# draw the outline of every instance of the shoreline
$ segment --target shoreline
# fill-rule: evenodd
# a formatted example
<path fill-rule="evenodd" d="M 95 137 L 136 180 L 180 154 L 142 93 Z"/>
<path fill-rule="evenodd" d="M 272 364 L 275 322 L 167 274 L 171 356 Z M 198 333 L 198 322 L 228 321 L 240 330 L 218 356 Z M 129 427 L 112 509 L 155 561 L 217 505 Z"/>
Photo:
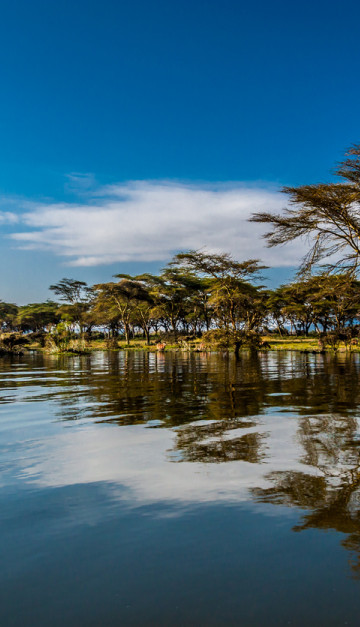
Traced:
<path fill-rule="evenodd" d="M 105 340 L 93 340 L 89 342 L 87 348 L 83 351 L 75 351 L 75 350 L 52 352 L 37 344 L 29 344 L 23 352 L 31 352 L 35 351 L 47 354 L 78 355 L 84 355 L 96 352 L 143 351 L 157 353 L 174 352 L 209 353 L 220 353 L 226 352 L 233 353 L 235 349 L 220 347 L 215 345 L 201 346 L 201 339 L 188 342 L 169 343 L 160 351 L 155 343 L 147 345 L 145 341 L 135 339 L 129 344 L 119 339 L 117 347 L 107 347 Z M 267 352 L 290 351 L 305 353 L 319 354 L 356 353 L 360 352 L 360 345 L 346 345 L 342 341 L 336 350 L 330 347 L 320 350 L 317 337 L 298 337 L 282 338 L 278 336 L 274 337 L 266 335 L 262 340 L 268 344 L 266 348 L 259 348 L 256 352 Z M 249 352 L 249 347 L 240 348 L 240 352 Z"/>

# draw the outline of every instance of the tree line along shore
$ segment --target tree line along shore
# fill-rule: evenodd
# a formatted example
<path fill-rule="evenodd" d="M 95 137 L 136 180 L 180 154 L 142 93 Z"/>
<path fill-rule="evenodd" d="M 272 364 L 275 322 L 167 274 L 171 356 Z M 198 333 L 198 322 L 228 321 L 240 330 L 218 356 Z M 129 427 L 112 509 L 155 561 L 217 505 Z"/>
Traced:
<path fill-rule="evenodd" d="M 341 181 L 283 188 L 289 203 L 281 214 L 255 213 L 250 220 L 270 225 L 265 237 L 269 246 L 278 246 L 304 237 L 310 245 L 295 280 L 272 290 L 261 284 L 261 273 L 265 268 L 257 258 L 238 262 L 230 253 L 214 254 L 204 250 L 194 250 L 177 254 L 159 274 L 126 275 L 116 274 L 113 281 L 88 286 L 84 281 L 65 278 L 50 287 L 55 299 L 21 306 L 0 301 L 0 354 L 19 352 L 28 347 L 54 352 L 85 352 L 93 348 L 147 347 L 161 351 L 171 348 L 203 350 L 263 350 L 271 348 L 297 348 L 319 352 L 330 350 L 357 350 L 360 339 L 360 282 L 358 278 L 360 255 L 360 144 L 354 144 L 334 171 Z"/>
<path fill-rule="evenodd" d="M 356 350 L 360 333 L 360 282 L 348 273 L 332 274 L 324 272 L 312 276 L 299 278 L 289 284 L 270 290 L 259 284 L 259 274 L 263 268 L 256 259 L 238 263 L 228 254 L 210 254 L 198 250 L 176 255 L 172 262 L 158 275 L 145 274 L 140 276 L 118 275 L 116 281 L 88 286 L 84 282 L 66 278 L 49 287 L 58 298 L 58 303 L 52 300 L 21 306 L 0 302 L 1 350 L 16 352 L 27 347 L 38 348 L 51 352 L 82 352 L 96 348 L 110 349 L 148 347 L 153 350 L 166 350 L 170 348 L 202 350 L 239 350 L 243 348 L 257 350 L 287 348 L 316 351 L 345 349 Z"/>

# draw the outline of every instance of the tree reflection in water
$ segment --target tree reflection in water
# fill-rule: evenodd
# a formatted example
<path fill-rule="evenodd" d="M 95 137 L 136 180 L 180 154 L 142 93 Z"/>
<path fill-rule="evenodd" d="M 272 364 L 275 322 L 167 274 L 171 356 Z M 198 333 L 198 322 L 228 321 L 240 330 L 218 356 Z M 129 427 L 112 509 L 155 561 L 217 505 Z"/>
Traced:
<path fill-rule="evenodd" d="M 177 446 L 183 453 L 183 460 L 187 461 L 208 462 L 222 462 L 240 460 L 252 463 L 258 463 L 265 457 L 265 453 L 262 447 L 263 435 L 258 433 L 248 433 L 235 437 L 225 437 L 230 434 L 232 430 L 240 431 L 241 429 L 255 426 L 255 422 L 238 422 L 234 420 L 233 421 L 221 422 L 198 427 L 194 426 L 190 426 L 180 431 L 178 437 Z"/>
<path fill-rule="evenodd" d="M 359 370 L 360 363 L 358 354 L 338 356 L 285 353 L 241 354 L 238 361 L 232 356 L 201 353 L 175 353 L 122 352 L 79 357 L 35 356 L 27 358 L 28 376 L 24 364 L 22 376 L 14 377 L 6 375 L 8 366 L 4 360 L 1 367 L 2 402 L 11 402 L 14 387 L 21 388 L 22 400 L 30 402 L 43 399 L 55 403 L 58 420 L 91 420 L 121 425 L 145 424 L 149 427 L 170 428 L 174 434 L 175 460 L 182 462 L 251 464 L 252 480 L 248 486 L 251 497 L 257 501 L 294 507 L 306 510 L 300 523 L 293 529 L 298 532 L 311 528 L 337 531 L 346 535 L 341 544 L 351 552 L 351 563 L 355 577 L 360 577 L 360 437 L 358 411 L 360 404 Z"/>
<path fill-rule="evenodd" d="M 293 528 L 297 532 L 312 528 L 335 531 L 348 535 L 341 544 L 351 552 L 350 563 L 354 576 L 360 579 L 360 471 L 359 428 L 357 419 L 353 416 L 326 415 L 305 417 L 299 423 L 299 438 L 304 450 L 303 462 L 311 467 L 311 471 L 318 470 L 317 475 L 291 471 L 269 473 L 266 478 L 274 484 L 268 488 L 253 488 L 252 493 L 257 501 L 298 507 L 309 511 L 302 517 L 302 522 Z M 341 400 L 345 401 L 344 395 Z"/>

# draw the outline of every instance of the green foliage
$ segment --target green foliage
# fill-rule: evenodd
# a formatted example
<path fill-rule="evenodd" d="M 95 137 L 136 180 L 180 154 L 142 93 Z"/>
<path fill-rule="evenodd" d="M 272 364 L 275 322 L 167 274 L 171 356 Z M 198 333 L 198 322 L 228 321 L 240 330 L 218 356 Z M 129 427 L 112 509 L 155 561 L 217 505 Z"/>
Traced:
<path fill-rule="evenodd" d="M 259 350 L 269 348 L 268 343 L 264 342 L 261 334 L 255 331 L 247 331 L 243 330 L 239 331 L 230 329 L 220 328 L 222 329 L 213 329 L 203 334 L 202 341 L 205 346 L 214 347 L 227 350 L 234 349 L 236 353 L 241 349 Z"/>
<path fill-rule="evenodd" d="M 56 284 L 50 286 L 49 289 L 53 291 L 56 295 L 60 297 L 60 300 L 70 303 L 72 305 L 90 300 L 92 292 L 91 288 L 89 288 L 85 282 L 73 279 L 64 278 Z"/>
<path fill-rule="evenodd" d="M 359 264 L 360 256 L 360 144 L 352 146 L 347 154 L 347 158 L 341 162 L 335 173 L 343 180 L 339 183 L 304 185 L 297 187 L 284 187 L 282 191 L 289 196 L 291 208 L 287 208 L 280 214 L 272 214 L 268 212 L 256 213 L 252 216 L 251 221 L 269 224 L 272 228 L 264 235 L 270 247 L 284 244 L 300 238 L 306 238 L 310 243 L 310 248 L 303 260 L 302 273 L 308 272 L 321 261 L 336 257 L 336 262 L 329 263 L 329 267 L 337 271 L 341 269 L 356 272 Z"/>
<path fill-rule="evenodd" d="M 201 251 L 192 251 L 178 254 L 158 275 L 145 274 L 136 276 L 119 274 L 114 277 L 119 280 L 99 284 L 89 287 L 83 282 L 72 279 L 64 279 L 50 288 L 64 301 L 60 304 L 50 301 L 20 306 L 0 302 L 0 321 L 2 330 L 13 330 L 29 334 L 50 352 L 82 352 L 87 350 L 87 341 L 100 332 L 104 340 L 103 346 L 113 349 L 127 345 L 156 344 L 165 340 L 176 346 L 188 346 L 189 337 L 194 342 L 201 338 L 204 345 L 237 352 L 241 349 L 262 350 L 268 347 L 262 337 L 276 329 L 281 336 L 318 334 L 318 350 L 339 348 L 340 343 L 350 349 L 359 334 L 360 322 L 360 283 L 352 272 L 306 274 L 274 290 L 269 290 L 258 284 L 262 267 L 258 260 L 236 261 L 228 254 L 212 254 Z"/>
<path fill-rule="evenodd" d="M 15 318 L 16 324 L 21 331 L 28 331 L 37 332 L 50 329 L 54 325 L 58 324 L 60 320 L 60 314 L 58 310 L 58 305 L 52 301 L 47 301 L 44 303 L 34 303 L 19 307 Z"/>
<path fill-rule="evenodd" d="M 65 322 L 61 322 L 56 326 L 48 336 L 46 344 L 47 349 L 51 352 L 61 352 L 65 351 L 69 348 L 72 335 L 67 324 Z"/>
<path fill-rule="evenodd" d="M 87 352 L 87 344 L 85 339 L 81 334 L 80 336 L 74 333 L 66 322 L 60 322 L 47 336 L 45 345 L 48 352 L 55 353 L 60 353 L 64 352 L 73 353 L 82 353 Z"/>
<path fill-rule="evenodd" d="M 4 329 L 7 330 L 13 328 L 15 319 L 18 311 L 18 307 L 15 304 L 3 302 L 5 301 L 0 301 L 0 331 Z"/>
<path fill-rule="evenodd" d="M 344 333 L 347 328 L 352 328 L 358 319 L 360 312 L 360 283 L 349 273 L 336 274 L 322 273 L 317 275 L 299 279 L 268 293 L 267 300 L 267 307 L 277 325 L 280 332 L 284 325 L 288 324 L 302 334 L 307 335 L 312 324 L 318 332 L 325 333 L 333 330 L 339 333 Z"/>
<path fill-rule="evenodd" d="M 22 347 L 29 343 L 28 339 L 22 335 L 17 333 L 11 333 L 7 334 L 0 334 L 0 354 L 22 354 Z"/>

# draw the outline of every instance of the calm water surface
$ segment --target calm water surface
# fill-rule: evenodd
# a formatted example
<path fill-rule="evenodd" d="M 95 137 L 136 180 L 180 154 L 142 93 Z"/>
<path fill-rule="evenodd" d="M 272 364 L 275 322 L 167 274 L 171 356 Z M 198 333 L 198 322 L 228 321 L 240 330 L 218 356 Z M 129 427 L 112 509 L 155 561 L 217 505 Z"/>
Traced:
<path fill-rule="evenodd" d="M 360 356 L 334 356 L 292 353 L 243 354 L 238 362 L 231 356 L 179 353 L 155 354 L 122 352 L 78 357 L 30 355 L 20 358 L 0 359 L 0 540 L 1 546 L 0 625 L 33 627 L 157 625 L 161 626 L 196 625 L 359 625 L 360 605 Z"/>

